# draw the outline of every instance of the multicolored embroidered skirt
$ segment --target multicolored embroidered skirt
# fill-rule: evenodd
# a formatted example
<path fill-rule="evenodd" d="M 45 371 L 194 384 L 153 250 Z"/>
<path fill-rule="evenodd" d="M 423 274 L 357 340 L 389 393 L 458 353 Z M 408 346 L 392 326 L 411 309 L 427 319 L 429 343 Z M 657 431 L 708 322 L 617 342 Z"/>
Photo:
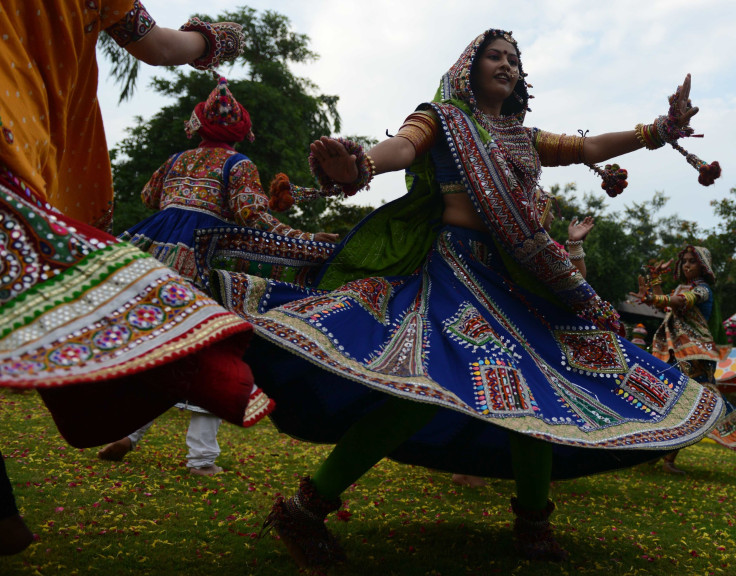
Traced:
<path fill-rule="evenodd" d="M 708 437 L 723 446 L 732 450 L 736 450 L 736 395 L 724 395 L 727 410 L 725 416 L 718 421 L 716 426 L 708 435 Z"/>
<path fill-rule="evenodd" d="M 92 446 L 115 440 L 133 431 L 180 400 L 192 400 L 228 420 L 242 424 L 253 383 L 252 372 L 241 359 L 253 328 L 248 323 L 227 311 L 150 255 L 84 224 L 73 221 L 56 212 L 7 171 L 0 171 L 0 305 L 0 387 L 38 388 L 52 412 L 61 433 L 75 446 Z"/>
<path fill-rule="evenodd" d="M 478 232 L 445 226 L 420 270 L 410 276 L 360 279 L 328 292 L 220 270 L 214 274 L 212 292 L 228 307 L 252 323 L 259 338 L 255 338 L 246 357 L 260 386 L 278 403 L 272 418 L 284 433 L 315 442 L 336 443 L 352 423 L 392 395 L 440 407 L 433 421 L 389 456 L 400 461 L 450 471 L 493 477 L 512 477 L 507 431 L 514 431 L 552 442 L 555 450 L 553 478 L 574 477 L 644 462 L 703 439 L 725 410 L 720 397 L 624 339 L 596 327 L 509 282 L 506 268 L 491 239 Z"/>

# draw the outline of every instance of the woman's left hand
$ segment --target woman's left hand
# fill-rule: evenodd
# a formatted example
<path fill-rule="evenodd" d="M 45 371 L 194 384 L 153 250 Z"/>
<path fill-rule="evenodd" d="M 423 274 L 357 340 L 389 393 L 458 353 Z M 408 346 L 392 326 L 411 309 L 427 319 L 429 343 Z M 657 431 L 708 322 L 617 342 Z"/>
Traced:
<path fill-rule="evenodd" d="M 691 83 L 691 76 L 688 72 L 682 85 L 678 86 L 677 90 L 670 98 L 670 113 L 675 121 L 676 125 L 680 128 L 688 126 L 691 118 L 700 111 L 698 107 L 693 107 L 689 98 Z"/>
<path fill-rule="evenodd" d="M 578 217 L 574 217 L 571 221 L 568 227 L 568 240 L 575 241 L 584 240 L 590 231 L 594 226 L 594 218 L 590 216 L 586 216 L 582 221 L 578 221 Z"/>

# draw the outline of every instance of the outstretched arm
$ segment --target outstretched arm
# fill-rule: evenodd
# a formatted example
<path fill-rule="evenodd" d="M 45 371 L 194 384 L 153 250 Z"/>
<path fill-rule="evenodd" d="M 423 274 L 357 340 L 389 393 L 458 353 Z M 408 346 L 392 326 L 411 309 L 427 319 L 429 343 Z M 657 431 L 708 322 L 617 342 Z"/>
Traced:
<path fill-rule="evenodd" d="M 256 165 L 249 160 L 243 160 L 235 165 L 230 173 L 230 181 L 227 186 L 230 191 L 229 204 L 237 223 L 263 231 L 275 233 L 286 237 L 327 242 L 338 242 L 338 235 L 324 232 L 313 233 L 305 232 L 291 227 L 281 222 L 268 212 L 268 198 L 262 188 Z"/>
<path fill-rule="evenodd" d="M 135 0 L 133 6 L 116 22 L 103 24 L 105 30 L 119 46 L 125 48 L 133 57 L 150 65 L 174 65 L 189 64 L 199 69 L 213 69 L 222 62 L 234 60 L 242 51 L 244 40 L 241 25 L 233 22 L 207 23 L 193 17 L 178 30 L 158 26 L 139 0 Z"/>
<path fill-rule="evenodd" d="M 374 175 L 409 168 L 417 157 L 428 152 L 435 142 L 439 129 L 438 117 L 432 112 L 427 110 L 413 112 L 405 121 L 395 136 L 379 143 L 367 153 L 372 162 Z M 327 176 L 339 184 L 349 184 L 355 182 L 359 175 L 355 154 L 350 154 L 340 142 L 326 137 L 322 138 L 311 145 L 311 153 Z"/>
<path fill-rule="evenodd" d="M 324 136 L 310 145 L 310 150 L 328 176 L 337 183 L 346 184 L 353 182 L 358 178 L 358 169 L 356 165 L 356 156 L 349 153 L 343 145 L 336 140 Z M 370 150 L 368 154 L 374 162 L 376 174 L 407 169 L 415 159 L 415 148 L 407 139 L 394 137 L 381 142 Z"/>
<path fill-rule="evenodd" d="M 150 32 L 138 41 L 126 45 L 125 49 L 137 59 L 154 66 L 165 66 L 186 64 L 195 60 L 202 56 L 207 51 L 207 44 L 203 36 L 197 32 L 182 31 L 161 27 L 155 24 Z"/>
<path fill-rule="evenodd" d="M 587 163 L 599 163 L 644 147 L 644 143 L 640 139 L 635 130 L 619 132 L 612 132 L 586 138 L 583 145 L 583 157 Z M 691 77 L 688 73 L 683 84 L 679 86 L 675 94 L 674 110 L 677 116 L 676 125 L 680 128 L 687 126 L 691 118 L 698 112 L 698 108 L 690 105 L 689 97 L 691 84 Z"/>

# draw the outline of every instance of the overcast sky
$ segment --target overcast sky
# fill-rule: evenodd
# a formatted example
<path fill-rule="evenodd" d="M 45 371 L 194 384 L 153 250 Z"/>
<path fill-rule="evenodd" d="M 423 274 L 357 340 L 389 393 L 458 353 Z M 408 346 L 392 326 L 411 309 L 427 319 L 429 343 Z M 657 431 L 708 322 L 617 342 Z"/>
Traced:
<path fill-rule="evenodd" d="M 736 7 L 734 0 L 613 0 L 595 3 L 588 0 L 452 0 L 312 0 L 236 1 L 144 0 L 144 4 L 160 26 L 177 28 L 193 13 L 204 12 L 214 16 L 245 4 L 259 11 L 272 10 L 289 17 L 294 31 L 308 35 L 311 49 L 319 55 L 318 61 L 293 67 L 293 72 L 316 83 L 322 93 L 338 95 L 343 132 L 381 139 L 387 130 L 393 134 L 418 104 L 432 99 L 441 77 L 475 36 L 490 27 L 514 31 L 534 98 L 525 124 L 553 132 L 573 134 L 580 128 L 592 134 L 631 129 L 639 122 L 648 123 L 667 110 L 667 98 L 688 73 L 692 73 L 692 102 L 701 109 L 691 125 L 706 138 L 682 140 L 684 147 L 707 161 L 719 160 L 724 174 L 712 187 L 698 185 L 696 171 L 670 146 L 656 151 L 641 150 L 617 159 L 629 172 L 629 186 L 623 195 L 608 202 L 611 209 L 651 198 L 655 191 L 663 191 L 670 199 L 664 214 L 675 213 L 711 229 L 717 222 L 709 201 L 726 197 L 736 182 Z M 107 78 L 106 63 L 101 61 L 100 98 L 110 147 L 123 138 L 135 115 L 150 116 L 169 102 L 147 87 L 152 76 L 166 72 L 144 65 L 138 88 L 130 102 L 117 106 L 117 87 Z M 541 182 L 544 187 L 576 181 L 579 191 L 601 193 L 599 178 L 583 166 L 544 169 Z M 379 175 L 369 190 L 359 193 L 353 201 L 376 206 L 404 193 L 403 174 Z M 225 73 L 233 78 L 243 75 L 237 68 Z M 259 118 L 253 118 L 256 135 Z"/>

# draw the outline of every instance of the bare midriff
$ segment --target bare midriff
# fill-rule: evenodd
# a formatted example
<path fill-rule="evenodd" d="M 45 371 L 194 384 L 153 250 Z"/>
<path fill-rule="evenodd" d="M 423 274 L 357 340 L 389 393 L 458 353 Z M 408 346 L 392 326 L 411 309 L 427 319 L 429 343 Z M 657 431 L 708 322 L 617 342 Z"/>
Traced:
<path fill-rule="evenodd" d="M 481 217 L 477 212 L 470 199 L 466 194 L 446 194 L 442 196 L 444 201 L 443 223 L 447 225 L 451 225 L 476 230 L 482 232 L 487 233 L 488 229 Z"/>

